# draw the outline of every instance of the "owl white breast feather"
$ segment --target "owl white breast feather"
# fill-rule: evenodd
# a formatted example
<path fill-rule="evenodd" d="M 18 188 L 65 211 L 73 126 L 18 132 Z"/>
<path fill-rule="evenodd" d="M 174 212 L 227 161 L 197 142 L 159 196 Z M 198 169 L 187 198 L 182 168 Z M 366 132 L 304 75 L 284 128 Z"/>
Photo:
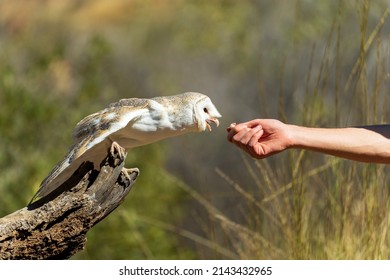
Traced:
<path fill-rule="evenodd" d="M 207 130 L 211 131 L 211 123 L 219 125 L 220 114 L 208 96 L 194 92 L 188 92 L 179 95 L 158 97 L 148 99 L 138 98 L 123 99 L 98 112 L 84 118 L 77 124 L 73 132 L 74 142 L 64 159 L 56 165 L 47 177 L 43 180 L 38 191 L 31 200 L 30 204 L 50 194 L 68 180 L 81 164 L 87 161 L 94 163 L 94 168 L 98 170 L 100 162 L 104 159 L 111 144 L 116 143 L 126 149 L 144 145 L 167 138 L 184 134 L 188 132 L 201 132 Z"/>

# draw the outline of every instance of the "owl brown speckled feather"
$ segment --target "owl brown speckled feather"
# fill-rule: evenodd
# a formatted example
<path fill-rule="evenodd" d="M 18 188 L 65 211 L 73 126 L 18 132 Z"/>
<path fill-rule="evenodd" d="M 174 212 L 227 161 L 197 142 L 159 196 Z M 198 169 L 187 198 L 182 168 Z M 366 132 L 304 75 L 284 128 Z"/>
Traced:
<path fill-rule="evenodd" d="M 123 99 L 98 112 L 86 117 L 77 124 L 73 132 L 73 143 L 64 159 L 56 165 L 47 177 L 43 180 L 38 191 L 31 200 L 30 204 L 42 198 L 51 193 L 64 183 L 79 167 L 84 162 L 89 161 L 94 163 L 94 169 L 99 169 L 99 164 L 105 157 L 112 143 L 116 143 L 126 149 L 144 145 L 167 138 L 184 134 L 188 132 L 211 130 L 210 122 L 219 125 L 218 119 L 221 115 L 208 97 L 200 93 L 189 92 L 178 95 L 159 97 L 147 99 L 135 98 Z"/>

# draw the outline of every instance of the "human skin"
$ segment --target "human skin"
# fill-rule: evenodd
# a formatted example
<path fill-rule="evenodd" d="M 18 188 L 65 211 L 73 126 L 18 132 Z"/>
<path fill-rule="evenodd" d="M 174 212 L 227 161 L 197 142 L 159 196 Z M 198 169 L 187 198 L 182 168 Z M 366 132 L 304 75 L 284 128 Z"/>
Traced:
<path fill-rule="evenodd" d="M 297 148 L 315 151 L 356 161 L 376 163 L 390 163 L 390 125 L 378 125 L 357 127 L 335 128 L 316 128 L 293 125 L 284 123 L 274 119 L 255 119 L 250 121 L 237 124 L 233 123 L 227 129 L 227 139 L 246 152 L 253 157 L 258 159 L 262 159 L 291 148 Z"/>

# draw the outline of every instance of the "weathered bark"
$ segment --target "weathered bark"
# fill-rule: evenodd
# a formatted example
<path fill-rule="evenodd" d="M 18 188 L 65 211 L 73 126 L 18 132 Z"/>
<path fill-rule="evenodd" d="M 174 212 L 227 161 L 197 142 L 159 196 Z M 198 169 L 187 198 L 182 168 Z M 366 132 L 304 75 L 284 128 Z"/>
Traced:
<path fill-rule="evenodd" d="M 136 171 L 127 175 L 127 171 L 123 167 L 126 153 L 122 150 L 113 149 L 113 153 L 109 152 L 102 164 L 99 172 L 93 169 L 93 165 L 88 162 L 79 167 L 69 180 L 61 186 L 60 191 L 0 219 L 0 259 L 66 259 L 83 249 L 86 243 L 86 232 L 113 211 L 123 200 L 130 190 L 138 175 Z"/>

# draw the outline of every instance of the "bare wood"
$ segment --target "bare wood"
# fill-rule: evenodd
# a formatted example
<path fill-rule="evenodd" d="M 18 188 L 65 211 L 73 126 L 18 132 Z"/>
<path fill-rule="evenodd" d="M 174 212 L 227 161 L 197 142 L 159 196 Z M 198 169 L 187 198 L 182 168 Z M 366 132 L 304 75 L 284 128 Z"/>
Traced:
<path fill-rule="evenodd" d="M 68 181 L 63 184 L 58 192 L 4 217 L 0 219 L 0 259 L 66 259 L 83 249 L 86 243 L 86 232 L 103 219 L 117 207 L 118 207 L 130 190 L 138 175 L 136 171 L 129 174 L 123 167 L 126 154 L 124 150 L 119 150 L 115 148 L 108 152 L 106 159 L 102 162 L 100 172 L 94 170 L 92 164 L 88 162 L 81 166 Z"/>

